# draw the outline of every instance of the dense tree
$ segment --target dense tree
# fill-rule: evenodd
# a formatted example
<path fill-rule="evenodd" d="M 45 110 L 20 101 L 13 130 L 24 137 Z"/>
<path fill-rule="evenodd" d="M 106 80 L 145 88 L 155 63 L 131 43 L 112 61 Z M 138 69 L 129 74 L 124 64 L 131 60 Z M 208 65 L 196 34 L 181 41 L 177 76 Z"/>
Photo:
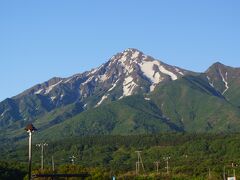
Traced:
<path fill-rule="evenodd" d="M 63 173 L 77 173 L 85 171 L 90 173 L 91 177 L 100 178 L 109 178 L 112 176 L 116 176 L 120 179 L 174 179 L 178 180 L 183 179 L 194 179 L 198 180 L 207 178 L 214 179 L 221 179 L 223 176 L 223 168 L 227 174 L 232 175 L 234 170 L 236 175 L 240 175 L 240 156 L 238 152 L 240 148 L 240 134 L 196 134 L 174 133 L 163 133 L 165 134 L 151 135 L 112 136 L 84 136 L 73 138 L 64 139 L 60 141 L 49 142 L 44 155 L 46 171 L 51 172 L 51 157 L 54 157 L 56 172 Z M 26 175 L 28 150 L 27 145 L 20 144 L 16 144 L 11 146 L 8 145 L 0 151 L 1 159 L 8 159 L 10 163 L 1 162 L 0 165 L 1 174 L 0 179 L 12 179 L 16 177 L 21 178 Z M 145 169 L 145 172 L 141 169 L 138 177 L 135 173 L 135 166 L 137 158 L 136 150 L 141 150 L 141 153 Z M 33 169 L 36 170 L 40 168 L 40 151 L 33 145 Z M 169 161 L 169 175 L 166 171 L 166 162 L 163 158 L 167 156 L 171 157 Z M 75 165 L 71 165 L 70 156 L 76 156 Z M 156 167 L 154 162 L 160 161 L 159 168 L 159 173 L 156 173 Z M 18 161 L 18 163 L 12 162 L 12 160 Z M 25 164 L 20 164 L 21 161 Z"/>

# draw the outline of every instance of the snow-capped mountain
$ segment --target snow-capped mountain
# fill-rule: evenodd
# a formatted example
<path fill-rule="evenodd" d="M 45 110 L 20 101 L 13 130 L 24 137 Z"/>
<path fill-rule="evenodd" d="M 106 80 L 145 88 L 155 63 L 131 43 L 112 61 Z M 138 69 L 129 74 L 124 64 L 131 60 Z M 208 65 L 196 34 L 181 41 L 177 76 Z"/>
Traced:
<path fill-rule="evenodd" d="M 99 67 L 87 72 L 81 74 L 77 74 L 68 78 L 54 78 L 42 84 L 37 85 L 17 96 L 13 99 L 18 99 L 27 95 L 40 95 L 46 97 L 52 105 L 53 107 L 74 102 L 75 101 L 79 101 L 83 103 L 85 108 L 86 107 L 98 106 L 108 99 L 113 100 L 121 99 L 123 97 L 139 93 L 147 93 L 153 91 L 158 84 L 165 81 L 173 81 L 184 75 L 191 73 L 191 72 L 177 67 L 168 65 L 162 62 L 144 54 L 138 50 L 130 48 L 113 56 L 105 63 Z M 87 101 L 93 96 L 97 96 L 90 102 Z"/>
<path fill-rule="evenodd" d="M 161 100 L 168 101 L 169 94 L 176 96 L 182 91 L 181 97 L 190 96 L 194 90 L 198 89 L 209 94 L 219 96 L 221 100 L 225 99 L 238 107 L 240 106 L 240 94 L 238 90 L 240 86 L 240 68 L 233 68 L 217 63 L 213 65 L 204 73 L 196 73 L 174 66 L 169 65 L 163 62 L 145 54 L 137 49 L 130 48 L 111 57 L 107 62 L 96 68 L 89 71 L 77 74 L 67 78 L 53 78 L 41 84 L 35 86 L 12 98 L 8 98 L 0 103 L 0 129 L 5 127 L 18 128 L 22 128 L 25 124 L 39 120 L 41 126 L 41 118 L 51 119 L 52 124 L 64 121 L 84 111 L 92 109 L 96 109 L 101 105 L 110 103 L 114 101 L 118 101 L 126 97 L 139 94 L 145 96 L 145 100 L 150 101 L 151 94 L 155 94 L 155 97 L 161 96 Z M 172 103 L 170 108 L 165 109 L 164 103 L 161 104 L 159 112 L 163 112 L 163 108 L 169 119 L 165 119 L 168 124 L 171 119 L 179 119 L 180 115 L 175 108 L 176 103 Z M 169 91 L 161 91 L 154 93 L 158 86 L 165 87 L 169 83 Z M 180 88 L 179 90 L 175 89 L 174 83 L 178 87 L 182 86 L 188 86 L 189 95 L 184 87 Z M 168 113 L 173 114 L 171 111 L 172 109 L 177 116 L 171 117 Z M 190 75 L 190 77 L 183 81 L 181 80 Z M 47 127 L 49 122 L 44 122 Z M 188 103 L 193 102 L 188 100 Z M 158 92 L 164 92 L 161 94 Z"/>
<path fill-rule="evenodd" d="M 124 97 L 140 93 L 147 93 L 153 91 L 159 83 L 169 81 L 173 81 L 184 75 L 191 73 L 192 72 L 177 67 L 168 65 L 152 57 L 147 55 L 136 49 L 129 48 L 120 53 L 118 53 L 110 58 L 107 62 L 96 68 L 89 71 L 71 76 L 67 78 L 53 78 L 46 82 L 37 85 L 10 99 L 7 99 L 0 103 L 0 121 L 2 126 L 7 125 L 19 120 L 30 121 L 58 107 L 65 106 L 72 103 L 78 102 L 80 109 L 87 109 L 101 105 L 103 103 L 120 99 Z"/>

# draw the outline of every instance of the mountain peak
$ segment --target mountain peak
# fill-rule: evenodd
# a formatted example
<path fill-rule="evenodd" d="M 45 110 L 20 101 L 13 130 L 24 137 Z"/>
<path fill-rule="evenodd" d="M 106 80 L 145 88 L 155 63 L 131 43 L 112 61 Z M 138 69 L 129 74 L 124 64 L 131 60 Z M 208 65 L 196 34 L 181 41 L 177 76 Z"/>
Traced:
<path fill-rule="evenodd" d="M 123 51 L 124 52 L 138 52 L 143 53 L 141 51 L 135 48 L 128 48 Z"/>
<path fill-rule="evenodd" d="M 212 64 L 214 65 L 211 66 L 225 66 L 225 65 L 218 61 Z"/>
<path fill-rule="evenodd" d="M 128 48 L 121 52 L 116 54 L 117 55 L 112 56 L 110 60 L 112 62 L 121 62 L 123 64 L 130 62 L 138 61 L 138 62 L 142 61 L 142 60 L 147 58 L 149 56 L 147 56 L 142 52 L 137 49 L 133 48 Z"/>
<path fill-rule="evenodd" d="M 236 68 L 229 66 L 226 65 L 221 63 L 222 62 L 216 62 L 212 64 L 205 72 L 206 73 L 213 71 L 220 71 L 218 70 L 230 71 L 236 69 L 240 70 L 238 69 L 240 68 Z"/>
<path fill-rule="evenodd" d="M 225 65 L 218 61 L 214 63 L 207 69 L 206 73 L 213 70 L 218 70 L 223 68 L 226 67 Z"/>
<path fill-rule="evenodd" d="M 133 59 L 131 60 L 138 58 L 138 59 L 147 58 L 148 56 L 143 53 L 143 52 L 137 49 L 133 48 L 127 48 L 129 49 L 125 49 L 121 54 L 124 56 L 127 56 L 129 60 Z"/>

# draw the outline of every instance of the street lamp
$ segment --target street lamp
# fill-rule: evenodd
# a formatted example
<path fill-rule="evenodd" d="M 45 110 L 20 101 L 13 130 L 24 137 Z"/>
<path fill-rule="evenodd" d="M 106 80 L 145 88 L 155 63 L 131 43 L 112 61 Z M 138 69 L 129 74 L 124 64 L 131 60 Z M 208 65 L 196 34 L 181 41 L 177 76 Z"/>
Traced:
<path fill-rule="evenodd" d="M 31 146 L 32 140 L 32 133 L 37 130 L 32 124 L 28 124 L 25 128 L 25 129 L 29 134 L 29 159 L 28 163 L 29 161 L 28 175 L 28 179 L 31 180 L 31 168 L 32 154 Z"/>

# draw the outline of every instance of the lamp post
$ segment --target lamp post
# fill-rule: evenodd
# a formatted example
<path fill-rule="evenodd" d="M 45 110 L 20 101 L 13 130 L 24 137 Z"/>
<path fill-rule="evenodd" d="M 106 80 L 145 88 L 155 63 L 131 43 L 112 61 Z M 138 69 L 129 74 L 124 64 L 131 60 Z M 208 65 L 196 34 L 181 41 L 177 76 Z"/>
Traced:
<path fill-rule="evenodd" d="M 44 146 L 48 146 L 48 144 L 46 143 L 38 143 L 40 144 L 36 144 L 36 146 L 41 147 L 41 170 L 43 170 L 44 166 Z"/>
<path fill-rule="evenodd" d="M 29 134 L 29 157 L 28 164 L 29 162 L 28 173 L 28 179 L 31 180 L 31 169 L 32 155 L 32 151 L 31 147 L 32 141 L 32 133 L 37 130 L 32 124 L 28 124 L 25 129 Z"/>

